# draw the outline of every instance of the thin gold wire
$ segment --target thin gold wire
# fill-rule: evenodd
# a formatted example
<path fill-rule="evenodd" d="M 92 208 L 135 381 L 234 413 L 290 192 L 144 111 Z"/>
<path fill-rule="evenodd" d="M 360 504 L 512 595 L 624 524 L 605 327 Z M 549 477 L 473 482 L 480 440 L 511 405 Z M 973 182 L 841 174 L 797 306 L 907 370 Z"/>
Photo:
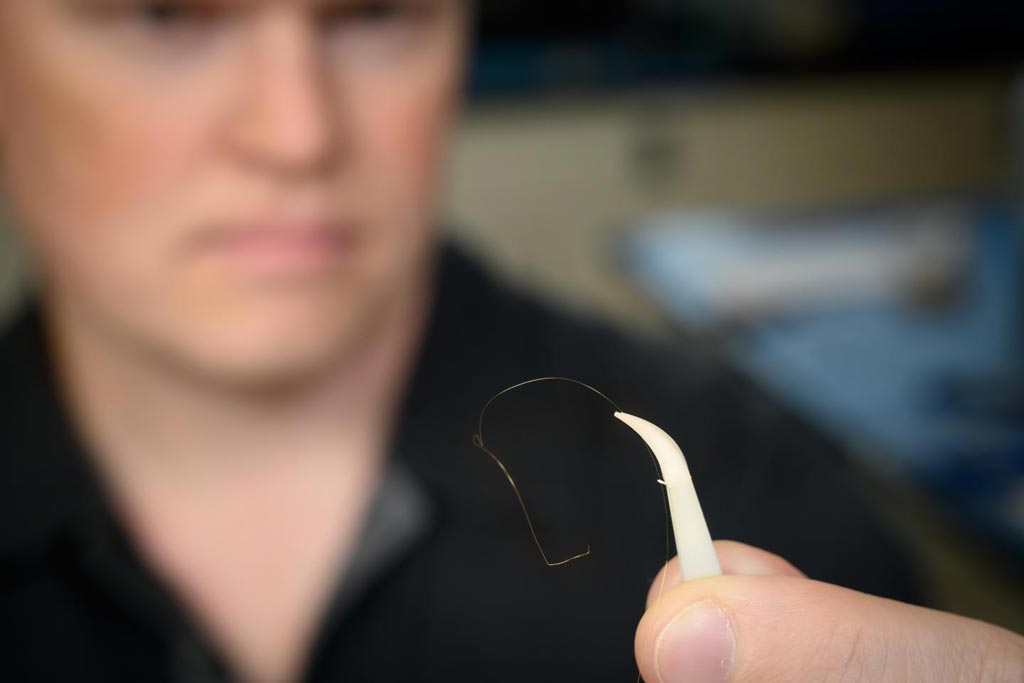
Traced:
<path fill-rule="evenodd" d="M 532 538 L 543 560 L 548 567 L 561 566 L 590 555 L 591 549 L 588 543 L 585 551 L 554 562 L 550 561 L 537 534 L 532 520 L 519 488 L 511 474 L 501 459 L 485 446 L 483 435 L 483 423 L 487 411 L 498 398 L 510 392 L 531 384 L 549 381 L 562 381 L 578 385 L 598 395 L 613 407 L 616 412 L 622 412 L 618 404 L 598 389 L 581 381 L 561 376 L 545 376 L 524 381 L 505 388 L 494 395 L 485 403 L 478 417 L 478 429 L 472 440 L 474 445 L 488 455 L 499 467 L 512 488 L 523 514 Z M 663 485 L 661 491 L 665 523 L 665 559 L 663 567 L 667 567 L 670 557 L 670 521 L 667 494 Z M 654 609 L 655 616 L 659 607 L 668 572 L 663 570 Z M 660 482 L 662 477 L 659 465 L 653 451 L 644 443 Z M 640 683 L 640 674 L 636 680 Z"/>

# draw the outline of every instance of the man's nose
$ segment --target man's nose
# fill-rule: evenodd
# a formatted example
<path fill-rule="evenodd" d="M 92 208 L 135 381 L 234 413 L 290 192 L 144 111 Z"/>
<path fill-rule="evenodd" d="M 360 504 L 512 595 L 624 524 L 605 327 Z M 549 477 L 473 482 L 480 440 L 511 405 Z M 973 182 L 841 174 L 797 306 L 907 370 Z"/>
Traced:
<path fill-rule="evenodd" d="M 321 56 L 315 27 L 295 10 L 265 15 L 259 19 L 249 42 L 240 97 L 236 101 L 237 108 L 228 132 L 236 151 L 247 163 L 258 165 L 266 172 L 291 176 L 307 176 L 325 173 L 337 161 L 341 121 L 337 120 L 333 88 L 328 67 Z"/>

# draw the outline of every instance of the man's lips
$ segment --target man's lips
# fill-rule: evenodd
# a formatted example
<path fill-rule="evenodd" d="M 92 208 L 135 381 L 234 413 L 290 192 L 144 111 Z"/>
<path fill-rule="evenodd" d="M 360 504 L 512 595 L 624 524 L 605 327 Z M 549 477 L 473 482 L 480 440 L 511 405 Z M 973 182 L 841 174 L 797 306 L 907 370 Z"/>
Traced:
<path fill-rule="evenodd" d="M 264 274 L 293 275 L 312 274 L 331 267 L 355 246 L 356 239 L 354 227 L 350 224 L 330 221 L 304 222 L 274 221 L 223 229 L 210 235 L 203 242 L 202 252 L 207 256 L 227 261 L 240 267 Z"/>

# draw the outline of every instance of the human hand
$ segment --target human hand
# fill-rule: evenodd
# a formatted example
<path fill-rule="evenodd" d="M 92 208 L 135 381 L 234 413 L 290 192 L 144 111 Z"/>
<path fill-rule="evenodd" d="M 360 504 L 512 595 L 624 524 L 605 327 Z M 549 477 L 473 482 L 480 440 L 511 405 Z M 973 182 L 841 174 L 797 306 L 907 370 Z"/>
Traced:
<path fill-rule="evenodd" d="M 661 571 L 665 576 L 664 592 L 658 600 L 662 574 L 654 580 L 648 598 L 648 610 L 636 630 L 635 653 L 642 677 L 649 683 L 744 683 L 813 681 L 928 682 L 974 681 L 1024 683 L 1024 636 L 972 619 L 885 599 L 809 579 L 782 558 L 762 550 L 735 542 L 719 541 L 714 544 L 725 575 L 680 583 L 677 558 Z"/>

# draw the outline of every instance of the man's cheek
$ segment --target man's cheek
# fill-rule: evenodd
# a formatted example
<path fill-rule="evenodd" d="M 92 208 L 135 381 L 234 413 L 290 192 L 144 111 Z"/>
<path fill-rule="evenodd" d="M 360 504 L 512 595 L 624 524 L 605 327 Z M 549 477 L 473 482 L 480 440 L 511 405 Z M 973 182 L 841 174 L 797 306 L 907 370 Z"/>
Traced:
<path fill-rule="evenodd" d="M 384 157 L 402 163 L 403 177 L 414 176 L 421 182 L 432 175 L 437 156 L 444 147 L 444 132 L 450 121 L 451 102 L 442 88 L 423 83 L 411 84 L 408 89 L 379 94 L 361 110 L 362 134 Z"/>
<path fill-rule="evenodd" d="M 183 163 L 180 159 L 184 145 L 179 139 L 166 134 L 155 134 L 154 127 L 135 124 L 125 121 L 120 133 L 105 130 L 83 146 L 90 151 L 81 161 L 81 167 L 77 169 L 79 194 L 76 202 L 86 214 L 113 228 L 122 228 L 125 221 L 144 219 L 148 207 L 155 209 L 169 203 L 176 187 L 181 181 Z"/>
<path fill-rule="evenodd" d="M 96 150 L 94 164 L 82 169 L 78 181 L 66 191 L 67 200 L 51 225 L 50 239 L 59 243 L 50 245 L 51 250 L 63 252 L 68 267 L 73 267 L 76 259 L 81 261 L 81 267 L 91 270 L 88 276 L 100 282 L 109 281 L 113 287 L 142 291 L 149 280 L 168 276 L 166 271 L 175 253 L 175 225 L 189 201 L 177 192 L 167 165 L 154 165 L 154 159 L 168 160 L 160 151 L 145 147 L 140 138 L 137 145 L 110 145 Z M 73 247 L 78 253 L 65 253 Z"/>

